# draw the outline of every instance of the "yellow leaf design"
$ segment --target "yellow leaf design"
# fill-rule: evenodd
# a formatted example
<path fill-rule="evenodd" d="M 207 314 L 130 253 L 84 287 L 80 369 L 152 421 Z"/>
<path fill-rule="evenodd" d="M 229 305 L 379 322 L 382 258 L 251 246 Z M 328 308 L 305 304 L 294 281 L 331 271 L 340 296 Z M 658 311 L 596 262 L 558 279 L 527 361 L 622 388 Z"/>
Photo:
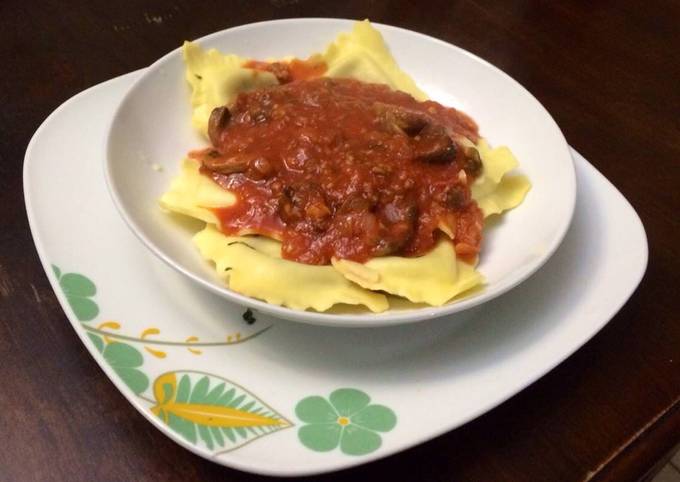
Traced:
<path fill-rule="evenodd" d="M 152 327 L 145 329 L 141 334 L 141 339 L 145 339 L 147 336 L 160 334 L 160 330 L 159 329 L 154 327 Z"/>
<path fill-rule="evenodd" d="M 98 324 L 98 329 L 102 330 L 109 329 L 116 330 L 120 329 L 121 325 L 118 322 L 110 320 L 104 322 L 99 325 Z M 105 335 L 104 335 L 103 339 L 107 344 L 111 342 L 111 338 Z"/>
<path fill-rule="evenodd" d="M 154 414 L 159 415 L 160 410 L 162 405 L 166 403 L 171 403 L 175 398 L 177 381 L 174 373 L 168 373 L 158 377 L 154 383 L 153 390 L 154 396 L 158 404 L 151 409 Z M 171 400 L 167 400 L 168 395 L 173 398 Z"/>
<path fill-rule="evenodd" d="M 247 427 L 260 426 L 287 425 L 284 421 L 251 413 L 233 408 L 213 405 L 178 403 L 170 403 L 162 406 L 161 409 L 169 414 L 173 414 L 182 418 L 200 425 L 219 427 Z"/>
<path fill-rule="evenodd" d="M 118 322 L 109 320 L 104 322 L 99 325 L 98 324 L 98 329 L 102 330 L 108 328 L 113 329 L 115 330 L 120 329 L 121 325 Z"/>
<path fill-rule="evenodd" d="M 199 338 L 195 336 L 189 336 L 185 341 L 190 344 L 194 343 L 199 341 Z M 188 351 L 195 355 L 199 355 L 202 354 L 202 351 L 197 349 L 191 348 L 187 348 Z"/>
<path fill-rule="evenodd" d="M 219 376 L 190 371 L 175 371 L 158 376 L 153 385 L 153 393 L 156 403 L 150 410 L 173 430 L 194 444 L 204 443 L 209 450 L 222 449 L 220 453 L 234 449 L 252 440 L 293 425 L 289 421 L 242 387 Z"/>
<path fill-rule="evenodd" d="M 163 351 L 154 349 L 149 347 L 150 346 L 144 346 L 145 350 L 152 355 L 158 358 L 162 359 L 167 357 L 167 353 Z"/>

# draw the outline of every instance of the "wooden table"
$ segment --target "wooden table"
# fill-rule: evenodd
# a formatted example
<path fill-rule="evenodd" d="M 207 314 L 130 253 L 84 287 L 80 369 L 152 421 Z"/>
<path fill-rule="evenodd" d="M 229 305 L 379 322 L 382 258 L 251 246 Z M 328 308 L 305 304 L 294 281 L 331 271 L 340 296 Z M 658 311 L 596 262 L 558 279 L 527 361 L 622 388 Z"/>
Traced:
<path fill-rule="evenodd" d="M 526 86 L 550 110 L 570 142 L 624 193 L 639 213 L 648 233 L 651 254 L 648 271 L 637 292 L 601 333 L 551 373 L 498 408 L 463 427 L 426 444 L 375 463 L 325 477 L 329 480 L 375 480 L 383 476 L 399 480 L 562 481 L 589 480 L 636 480 L 645 477 L 680 441 L 680 323 L 677 284 L 680 267 L 678 252 L 680 160 L 680 3 L 660 0 L 603 2 L 493 1 L 367 1 L 271 0 L 267 2 L 61 0 L 37 2 L 4 0 L 0 4 L 0 204 L 3 213 L 0 240 L 0 481 L 184 480 L 253 480 L 258 478 L 210 463 L 177 446 L 145 421 L 122 397 L 87 353 L 69 325 L 50 288 L 35 252 L 24 211 L 22 191 L 22 159 L 29 139 L 42 120 L 62 102 L 87 87 L 147 65 L 183 42 L 224 28 L 265 19 L 304 16 L 362 17 L 412 29 L 452 42 L 492 62 Z"/>

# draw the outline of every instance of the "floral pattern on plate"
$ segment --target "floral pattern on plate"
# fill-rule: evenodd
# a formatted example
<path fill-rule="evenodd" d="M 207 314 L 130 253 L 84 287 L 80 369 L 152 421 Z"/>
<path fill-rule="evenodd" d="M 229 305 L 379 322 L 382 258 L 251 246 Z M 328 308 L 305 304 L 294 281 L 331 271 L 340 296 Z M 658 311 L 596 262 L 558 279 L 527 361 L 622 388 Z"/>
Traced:
<path fill-rule="evenodd" d="M 231 451 L 270 433 L 289 427 L 293 424 L 246 389 L 235 383 L 216 375 L 188 370 L 178 370 L 165 373 L 156 378 L 153 385 L 154 401 L 144 395 L 150 384 L 148 375 L 143 371 L 144 357 L 141 351 L 131 344 L 116 340 L 116 338 L 140 343 L 185 346 L 193 355 L 202 353 L 195 346 L 223 346 L 241 343 L 262 333 L 271 327 L 261 329 L 246 337 L 241 337 L 239 332 L 222 342 L 200 343 L 197 337 L 191 336 L 182 342 L 149 340 L 147 336 L 160 334 L 160 329 L 148 328 L 138 337 L 123 335 L 114 331 L 120 329 L 120 323 L 107 320 L 95 327 L 84 323 L 92 321 L 101 313 L 94 297 L 97 292 L 95 282 L 80 273 L 62 273 L 61 269 L 53 265 L 53 271 L 73 313 L 87 331 L 88 337 L 115 373 L 134 394 L 153 405 L 150 410 L 175 432 L 194 445 L 203 445 L 217 455 Z M 166 352 L 144 346 L 146 351 L 160 359 L 166 358 Z M 249 326 L 257 320 L 251 311 L 247 310 L 242 317 Z"/>
<path fill-rule="evenodd" d="M 326 452 L 340 447 L 341 452 L 348 455 L 363 455 L 376 451 L 382 444 L 381 433 L 389 432 L 396 426 L 397 418 L 394 412 L 384 405 L 370 404 L 371 399 L 365 392 L 351 388 L 341 388 L 332 392 L 328 399 L 320 396 L 308 396 L 298 403 L 295 410 L 297 417 L 307 424 L 299 428 L 298 436 L 303 445 L 315 451 Z"/>

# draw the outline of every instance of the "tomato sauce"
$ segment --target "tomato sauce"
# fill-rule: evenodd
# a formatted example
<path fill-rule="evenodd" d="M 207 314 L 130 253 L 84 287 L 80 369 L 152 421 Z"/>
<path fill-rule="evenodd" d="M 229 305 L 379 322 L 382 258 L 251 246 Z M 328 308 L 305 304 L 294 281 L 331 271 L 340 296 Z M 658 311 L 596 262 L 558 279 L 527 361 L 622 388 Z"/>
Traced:
<path fill-rule="evenodd" d="M 347 79 L 309 78 L 302 80 L 296 78 L 281 85 L 240 94 L 232 105 L 215 109 L 210 119 L 209 132 L 213 147 L 190 154 L 202 163 L 201 172 L 235 194 L 238 201 L 234 206 L 214 210 L 225 234 L 258 233 L 281 240 L 283 258 L 310 264 L 328 264 L 333 257 L 364 261 L 374 257 L 390 255 L 419 256 L 430 251 L 443 231 L 452 236 L 457 254 L 468 261 L 479 252 L 483 215 L 470 194 L 470 185 L 482 169 L 478 152 L 465 139 L 476 142 L 479 136 L 476 124 L 464 113 L 431 101 L 419 102 L 406 93 L 395 91 L 386 86 Z"/>
<path fill-rule="evenodd" d="M 326 72 L 327 68 L 326 63 L 313 57 L 306 60 L 294 59 L 289 62 L 268 62 L 252 60 L 245 63 L 244 67 L 256 70 L 269 72 L 275 75 L 280 84 L 284 84 L 300 80 L 307 80 L 320 77 Z"/>

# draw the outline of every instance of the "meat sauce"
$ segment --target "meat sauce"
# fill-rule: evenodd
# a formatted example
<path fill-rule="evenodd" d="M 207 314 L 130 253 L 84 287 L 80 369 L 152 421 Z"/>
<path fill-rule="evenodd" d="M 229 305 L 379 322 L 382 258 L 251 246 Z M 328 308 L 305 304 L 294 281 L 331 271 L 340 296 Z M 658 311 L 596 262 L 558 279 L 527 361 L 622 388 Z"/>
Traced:
<path fill-rule="evenodd" d="M 292 77 L 280 78 L 281 85 L 240 94 L 231 106 L 214 109 L 209 122 L 209 134 L 213 147 L 190 154 L 202 162 L 201 172 L 237 196 L 237 204 L 215 210 L 225 234 L 256 233 L 279 239 L 282 243 L 282 258 L 309 264 L 328 264 L 333 256 L 362 262 L 374 257 L 390 255 L 419 256 L 431 250 L 442 230 L 453 236 L 456 253 L 469 261 L 479 252 L 483 217 L 470 192 L 470 185 L 482 168 L 478 151 L 460 142 L 464 137 L 475 143 L 478 138 L 477 126 L 466 114 L 431 101 L 420 102 L 405 93 L 392 90 L 386 86 L 345 79 L 314 78 L 317 72 L 303 80 Z M 251 66 L 264 70 L 262 65 Z"/>

